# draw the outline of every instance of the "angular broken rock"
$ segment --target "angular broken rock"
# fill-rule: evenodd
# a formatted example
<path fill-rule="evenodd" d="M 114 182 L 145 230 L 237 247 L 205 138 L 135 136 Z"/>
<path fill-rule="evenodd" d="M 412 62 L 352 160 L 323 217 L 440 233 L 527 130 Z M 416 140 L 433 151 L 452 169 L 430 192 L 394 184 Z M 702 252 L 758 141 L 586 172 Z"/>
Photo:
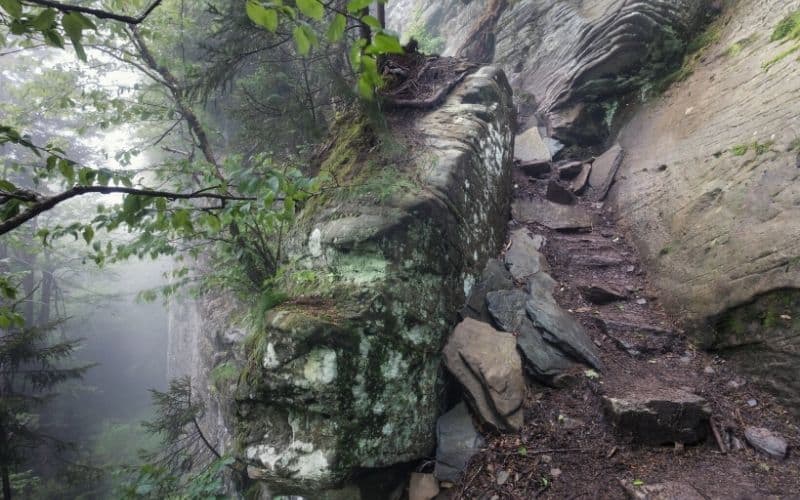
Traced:
<path fill-rule="evenodd" d="M 570 185 L 570 190 L 574 193 L 578 195 L 582 194 L 588 185 L 589 178 L 592 168 L 591 164 L 586 163 L 582 165 L 582 169 L 580 173 L 573 179 Z"/>
<path fill-rule="evenodd" d="M 525 370 L 535 379 L 545 384 L 552 385 L 557 377 L 569 371 L 575 365 L 563 352 L 543 339 L 541 333 L 533 325 L 532 321 L 528 318 L 525 308 L 529 295 L 520 289 L 492 292 L 487 295 L 487 303 L 489 311 L 496 325 L 504 331 L 517 334 L 517 346 L 523 356 Z"/>
<path fill-rule="evenodd" d="M 626 298 L 624 291 L 612 286 L 604 286 L 592 284 L 593 285 L 579 285 L 578 289 L 583 296 L 590 302 L 601 305 L 621 300 L 625 300 Z"/>
<path fill-rule="evenodd" d="M 472 287 L 466 306 L 461 313 L 463 317 L 471 317 L 485 322 L 490 320 L 486 304 L 486 297 L 487 293 L 493 291 L 510 289 L 514 287 L 511 275 L 503 263 L 496 259 L 490 259 L 487 263 L 482 273 L 480 281 Z"/>
<path fill-rule="evenodd" d="M 462 402 L 448 412 L 438 418 L 436 427 L 437 435 L 436 461 L 434 474 L 439 480 L 457 483 L 461 474 L 472 456 L 479 452 L 484 443 L 483 439 L 475 429 L 466 404 Z"/>
<path fill-rule="evenodd" d="M 573 179 L 581 173 L 584 164 L 579 161 L 573 161 L 558 167 L 559 178 L 563 180 L 569 180 Z"/>
<path fill-rule="evenodd" d="M 438 481 L 433 474 L 412 473 L 409 484 L 409 500 L 432 500 L 437 496 L 440 490 Z"/>
<path fill-rule="evenodd" d="M 634 485 L 626 481 L 620 481 L 628 497 L 632 500 L 705 500 L 706 497 L 701 494 L 696 488 L 687 483 L 675 481 L 670 481 L 656 484 Z"/>
<path fill-rule="evenodd" d="M 624 158 L 624 151 L 619 144 L 615 144 L 613 147 L 597 158 L 593 164 L 589 179 L 589 183 L 593 189 L 592 198 L 597 201 L 601 201 L 605 199 L 613 182 L 621 164 Z"/>
<path fill-rule="evenodd" d="M 543 287 L 531 285 L 530 297 L 525 306 L 527 314 L 544 339 L 574 359 L 601 371 L 602 365 L 594 344 L 581 324 L 571 315 L 560 307 L 553 297 L 551 291 Z"/>
<path fill-rule="evenodd" d="M 523 415 L 522 406 L 526 389 L 520 356 L 516 350 L 516 340 L 513 335 L 498 331 L 487 324 L 468 318 L 456 326 L 443 351 L 445 364 L 449 370 L 464 387 L 468 396 L 482 419 L 488 424 L 501 431 L 517 431 L 523 426 Z"/>
<path fill-rule="evenodd" d="M 593 225 L 593 219 L 590 213 L 575 205 L 562 205 L 538 198 L 533 199 L 517 201 L 512 204 L 512 215 L 515 220 L 525 223 L 538 223 L 555 230 L 578 230 L 591 229 Z"/>
<path fill-rule="evenodd" d="M 573 205 L 576 201 L 575 195 L 571 191 L 564 187 L 555 180 L 550 180 L 548 183 L 546 193 L 546 199 L 555 203 L 563 205 Z"/>
<path fill-rule="evenodd" d="M 519 159 L 521 163 L 525 163 L 546 161 L 549 162 L 552 158 L 550 150 L 543 140 L 539 132 L 537 127 L 534 126 L 517 136 L 515 140 L 515 157 Z"/>
<path fill-rule="evenodd" d="M 519 162 L 519 168 L 525 175 L 539 179 L 547 177 L 551 172 L 551 165 L 550 161 L 535 161 L 531 162 Z"/>
<path fill-rule="evenodd" d="M 538 251 L 543 247 L 544 239 L 539 235 L 532 237 L 528 235 L 527 230 L 523 228 L 513 231 L 510 238 L 510 246 L 504 258 L 506 266 L 515 280 L 522 281 L 535 274 L 547 268 L 547 263 L 545 257 Z"/>
<path fill-rule="evenodd" d="M 622 397 L 604 396 L 603 400 L 605 413 L 618 432 L 638 443 L 652 445 L 660 445 L 674 443 L 692 444 L 703 440 L 707 435 L 711 410 L 710 405 L 700 396 L 675 388 L 661 388 L 659 389 L 633 389 L 631 393 Z"/>
<path fill-rule="evenodd" d="M 765 428 L 749 427 L 745 429 L 745 437 L 748 443 L 755 449 L 760 452 L 775 458 L 782 459 L 786 457 L 788 446 L 787 441 Z"/>

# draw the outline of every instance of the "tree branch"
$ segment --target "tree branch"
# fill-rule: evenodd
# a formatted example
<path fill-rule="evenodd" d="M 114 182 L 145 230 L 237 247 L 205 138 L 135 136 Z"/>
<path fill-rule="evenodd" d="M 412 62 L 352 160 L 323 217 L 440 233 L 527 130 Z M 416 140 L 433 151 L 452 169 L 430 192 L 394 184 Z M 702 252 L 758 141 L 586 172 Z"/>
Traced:
<path fill-rule="evenodd" d="M 76 12 L 90 15 L 100 19 L 108 19 L 122 22 L 131 25 L 137 25 L 143 22 L 163 0 L 154 0 L 146 10 L 136 17 L 117 14 L 103 10 L 86 7 L 48 0 L 25 0 L 25 3 L 46 7 L 53 8 L 63 13 Z"/>
<path fill-rule="evenodd" d="M 189 193 L 178 193 L 166 191 L 110 186 L 76 186 L 68 190 L 51 197 L 39 198 L 37 202 L 26 210 L 0 223 L 0 236 L 11 231 L 42 213 L 69 199 L 79 196 L 92 193 L 105 194 L 119 193 L 149 197 L 158 197 L 171 200 L 184 199 L 211 199 L 225 201 L 255 201 L 256 197 L 247 197 L 207 193 L 206 189 Z M 6 196 L 10 194 L 0 192 L 0 196 Z"/>

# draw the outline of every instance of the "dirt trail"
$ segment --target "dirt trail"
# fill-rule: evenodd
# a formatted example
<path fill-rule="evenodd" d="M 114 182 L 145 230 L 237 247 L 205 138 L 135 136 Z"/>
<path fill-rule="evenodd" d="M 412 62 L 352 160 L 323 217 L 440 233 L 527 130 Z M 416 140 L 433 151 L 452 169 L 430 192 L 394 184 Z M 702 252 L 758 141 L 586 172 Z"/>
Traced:
<path fill-rule="evenodd" d="M 644 492 L 644 486 L 673 481 L 688 484 L 706 498 L 800 498 L 800 459 L 794 451 L 800 443 L 800 429 L 784 407 L 729 369 L 720 358 L 695 349 L 689 339 L 675 326 L 681 318 L 672 318 L 661 308 L 657 291 L 651 288 L 631 240 L 615 226 L 614 214 L 601 204 L 579 198 L 578 205 L 594 215 L 597 223 L 591 230 L 579 232 L 557 232 L 537 224 L 526 225 L 531 235 L 540 234 L 548 240 L 544 249 L 553 278 L 560 284 L 555 295 L 560 305 L 577 316 L 600 351 L 605 368 L 599 376 L 582 369 L 566 388 L 547 388 L 532 382 L 525 404 L 525 426 L 520 434 L 488 434 L 486 448 L 472 459 L 460 485 L 449 492 L 453 498 L 505 499 L 542 497 L 547 498 L 623 498 Z M 724 446 L 734 448 L 723 453 L 712 433 L 698 445 L 643 446 L 633 444 L 617 434 L 603 413 L 602 397 L 644 392 L 663 387 L 681 389 L 704 397 L 712 407 L 712 420 Z M 763 427 L 779 434 L 789 442 L 789 458 L 776 461 L 747 446 L 743 431 L 749 426 Z M 610 286 L 624 292 L 626 299 L 603 305 L 589 303 L 579 291 L 581 284 Z M 515 173 L 516 199 L 544 198 L 547 179 L 531 179 L 519 170 Z M 688 493 L 677 493 L 638 498 L 689 498 Z"/>

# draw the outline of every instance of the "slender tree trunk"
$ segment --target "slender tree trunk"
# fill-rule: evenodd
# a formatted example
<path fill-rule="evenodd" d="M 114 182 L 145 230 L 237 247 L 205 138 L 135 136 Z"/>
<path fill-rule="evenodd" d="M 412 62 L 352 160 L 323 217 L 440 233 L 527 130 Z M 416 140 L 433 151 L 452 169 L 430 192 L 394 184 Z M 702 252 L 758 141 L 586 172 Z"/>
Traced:
<path fill-rule="evenodd" d="M 3 500 L 11 500 L 12 497 L 10 479 L 10 473 L 8 467 L 4 465 L 5 466 L 0 467 L 0 475 L 2 475 L 2 480 Z"/>
<path fill-rule="evenodd" d="M 384 30 L 386 27 L 386 19 L 385 6 L 384 4 L 379 2 L 377 6 L 377 16 L 381 26 Z"/>

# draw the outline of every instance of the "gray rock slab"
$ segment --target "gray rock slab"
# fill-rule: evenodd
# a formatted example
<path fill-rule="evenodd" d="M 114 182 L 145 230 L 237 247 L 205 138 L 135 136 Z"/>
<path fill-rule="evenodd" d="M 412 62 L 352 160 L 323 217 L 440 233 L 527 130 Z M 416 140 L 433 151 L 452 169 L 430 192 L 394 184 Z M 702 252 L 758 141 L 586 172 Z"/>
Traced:
<path fill-rule="evenodd" d="M 555 203 L 563 205 L 573 205 L 576 201 L 575 195 L 567 188 L 563 186 L 556 180 L 550 180 L 548 183 L 546 193 L 546 199 Z"/>
<path fill-rule="evenodd" d="M 558 305 L 550 292 L 540 287 L 531 288 L 530 297 L 526 304 L 526 311 L 533 324 L 541 333 L 545 340 L 576 360 L 599 370 L 602 369 L 602 363 L 594 345 L 583 326 L 570 314 Z"/>
<path fill-rule="evenodd" d="M 578 290 L 585 299 L 592 303 L 602 305 L 617 301 L 624 300 L 627 298 L 626 293 L 622 290 L 612 285 L 604 285 L 590 284 L 588 285 L 579 285 Z"/>
<path fill-rule="evenodd" d="M 561 350 L 544 340 L 540 331 L 536 329 L 527 315 L 525 307 L 530 295 L 519 289 L 494 292 L 487 294 L 487 303 L 491 316 L 500 329 L 517 334 L 517 346 L 523 356 L 525 370 L 536 380 L 546 384 L 551 384 L 556 377 L 570 370 L 575 365 Z"/>
<path fill-rule="evenodd" d="M 553 158 L 550 150 L 543 140 L 536 126 L 531 128 L 516 136 L 515 143 L 515 157 L 519 159 L 522 163 L 531 162 L 549 161 Z"/>
<path fill-rule="evenodd" d="M 538 251 L 542 248 L 544 241 L 543 237 L 537 235 L 532 237 L 528 234 L 527 229 L 522 228 L 512 232 L 510 238 L 510 246 L 504 257 L 505 264 L 514 279 L 518 281 L 523 281 L 532 275 L 547 269 L 547 263 L 545 257 Z"/>
<path fill-rule="evenodd" d="M 775 458 L 782 459 L 786 457 L 788 449 L 787 441 L 781 437 L 767 429 L 755 427 L 749 427 L 745 429 L 745 437 L 747 441 L 753 448 L 762 453 Z"/>
<path fill-rule="evenodd" d="M 565 164 L 558 167 L 559 178 L 563 180 L 570 180 L 576 178 L 582 171 L 584 163 L 579 161 L 574 161 Z"/>
<path fill-rule="evenodd" d="M 707 437 L 711 407 L 703 397 L 675 388 L 650 388 L 638 390 L 634 386 L 629 394 L 617 397 L 605 396 L 603 400 L 604 411 L 617 431 L 637 443 L 652 445 L 660 445 L 674 443 L 692 444 L 700 441 Z"/>
<path fill-rule="evenodd" d="M 434 474 L 439 480 L 458 483 L 461 475 L 471 457 L 476 454 L 485 443 L 483 439 L 476 430 L 466 404 L 462 402 L 446 413 L 438 418 L 436 426 L 437 436 L 436 461 Z"/>
<path fill-rule="evenodd" d="M 523 162 L 519 163 L 518 167 L 525 175 L 539 179 L 548 177 L 552 171 L 552 164 L 548 161 L 535 161 L 531 162 Z"/>
<path fill-rule="evenodd" d="M 582 230 L 591 229 L 593 225 L 593 219 L 592 215 L 580 207 L 573 205 L 561 205 L 537 198 L 528 200 L 521 200 L 512 204 L 512 215 L 515 220 L 525 223 L 538 223 L 555 230 Z"/>
<path fill-rule="evenodd" d="M 630 500 L 705 500 L 707 497 L 701 494 L 698 490 L 688 483 L 677 481 L 669 481 L 655 484 L 633 485 L 633 483 L 626 481 L 620 481 Z"/>
<path fill-rule="evenodd" d="M 485 322 L 490 320 L 486 304 L 486 296 L 488 292 L 510 289 L 514 287 L 513 278 L 503 263 L 496 259 L 489 259 L 482 273 L 480 281 L 474 285 L 467 300 L 467 304 L 462 311 L 462 317 L 471 317 Z"/>
<path fill-rule="evenodd" d="M 578 195 L 582 194 L 588 186 L 589 177 L 591 173 L 592 169 L 592 164 L 586 163 L 582 165 L 581 172 L 573 179 L 570 185 L 570 190 L 574 193 Z"/>
<path fill-rule="evenodd" d="M 504 332 L 499 332 L 488 324 L 468 318 L 457 325 L 447 342 L 443 351 L 445 365 L 465 389 L 466 393 L 483 421 L 500 431 L 517 431 L 523 426 L 523 417 L 522 404 L 526 393 L 526 389 L 520 356 L 516 350 L 516 340 L 514 336 Z"/>
<path fill-rule="evenodd" d="M 592 196 L 594 200 L 601 201 L 605 199 L 624 158 L 624 151 L 619 144 L 615 144 L 612 148 L 607 151 L 597 158 L 593 164 L 589 178 L 589 183 L 593 189 Z"/>

